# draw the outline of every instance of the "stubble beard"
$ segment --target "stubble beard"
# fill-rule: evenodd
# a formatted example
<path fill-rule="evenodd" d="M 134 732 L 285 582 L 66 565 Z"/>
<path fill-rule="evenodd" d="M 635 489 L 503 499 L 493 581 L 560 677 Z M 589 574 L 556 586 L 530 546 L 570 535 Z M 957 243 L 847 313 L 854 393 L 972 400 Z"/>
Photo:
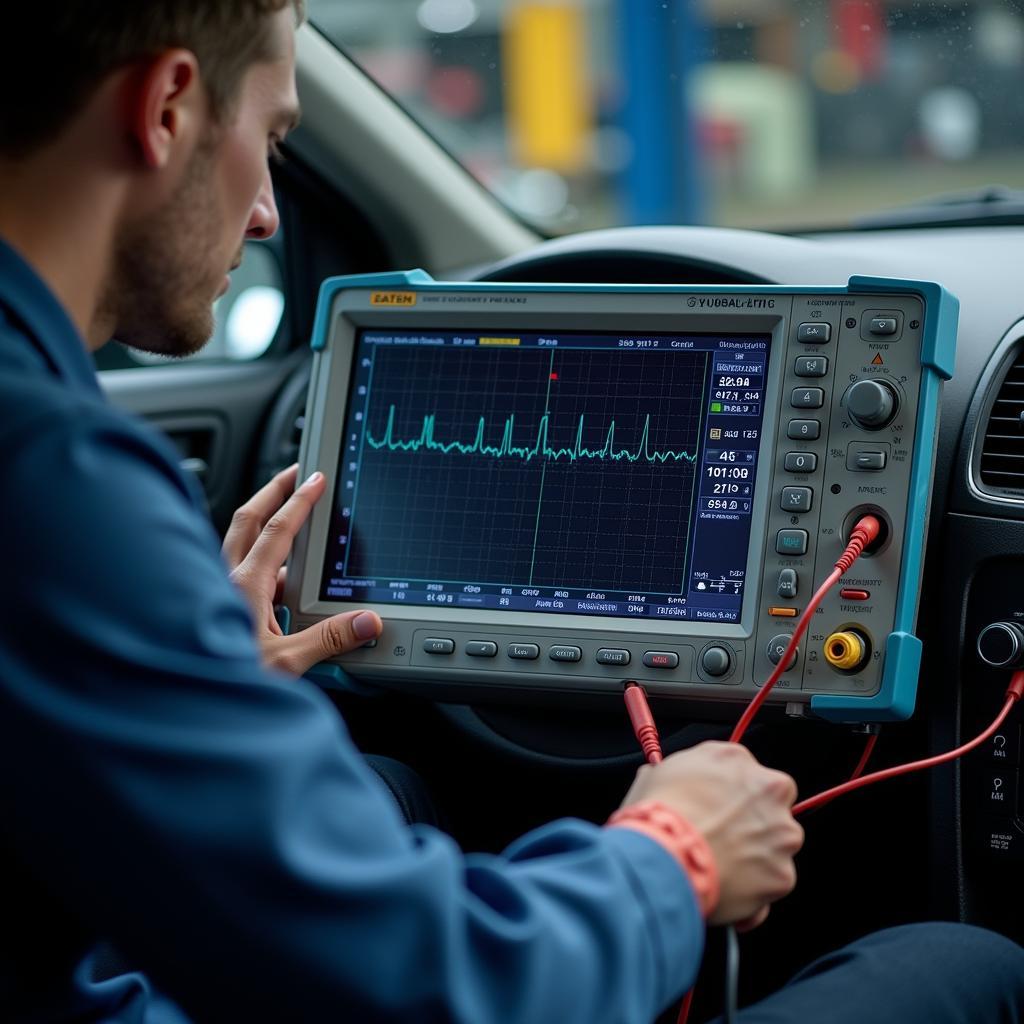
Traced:
<path fill-rule="evenodd" d="M 202 350 L 214 332 L 213 300 L 227 267 L 210 266 L 213 255 L 221 250 L 222 223 L 213 192 L 213 169 L 217 144 L 213 137 L 199 144 L 174 195 L 152 217 L 124 232 L 116 241 L 112 274 L 105 290 L 104 310 L 115 325 L 114 338 L 133 349 L 166 356 L 184 357 Z"/>

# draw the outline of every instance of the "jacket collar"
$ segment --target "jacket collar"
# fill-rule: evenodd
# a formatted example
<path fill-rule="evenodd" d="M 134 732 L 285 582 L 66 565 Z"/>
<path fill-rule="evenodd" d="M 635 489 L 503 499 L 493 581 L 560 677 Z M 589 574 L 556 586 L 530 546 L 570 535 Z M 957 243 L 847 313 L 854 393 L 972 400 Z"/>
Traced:
<path fill-rule="evenodd" d="M 99 392 L 94 363 L 84 341 L 57 298 L 36 272 L 13 247 L 0 238 L 0 305 L 24 331 L 27 338 L 42 354 L 55 374 L 77 389 Z"/>

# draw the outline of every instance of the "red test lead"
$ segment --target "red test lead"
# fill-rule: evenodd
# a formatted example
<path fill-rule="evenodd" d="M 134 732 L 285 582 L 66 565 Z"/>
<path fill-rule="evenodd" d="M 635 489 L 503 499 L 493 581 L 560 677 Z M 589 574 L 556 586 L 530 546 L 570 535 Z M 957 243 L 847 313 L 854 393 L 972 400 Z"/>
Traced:
<path fill-rule="evenodd" d="M 780 678 L 790 667 L 798 645 L 809 625 L 812 616 L 827 593 L 850 568 L 863 551 L 878 538 L 881 531 L 881 522 L 874 515 L 865 515 L 859 519 L 841 556 L 834 564 L 834 569 L 814 594 L 796 623 L 793 633 L 785 650 L 767 681 L 745 710 L 730 737 L 730 742 L 740 742 L 750 724 Z"/>

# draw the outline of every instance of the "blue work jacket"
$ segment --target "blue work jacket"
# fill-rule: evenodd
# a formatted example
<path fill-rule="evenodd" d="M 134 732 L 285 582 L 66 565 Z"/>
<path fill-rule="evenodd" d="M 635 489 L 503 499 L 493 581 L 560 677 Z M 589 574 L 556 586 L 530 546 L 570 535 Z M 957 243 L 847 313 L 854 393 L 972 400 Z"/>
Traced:
<path fill-rule="evenodd" d="M 389 793 L 356 749 L 334 707 L 312 684 L 270 673 L 261 665 L 248 606 L 227 577 L 216 536 L 168 441 L 105 401 L 84 342 L 45 283 L 11 247 L 0 241 L 0 523 L 4 576 L 0 597 L 0 1019 L 12 1022 L 384 1022 L 456 1021 L 465 1024 L 645 1024 L 693 981 L 702 951 L 703 926 L 687 876 L 662 847 L 642 834 L 565 819 L 528 834 L 500 855 L 466 855 L 442 831 L 405 825 Z M 94 950 L 107 939 L 145 970 L 105 978 Z"/>

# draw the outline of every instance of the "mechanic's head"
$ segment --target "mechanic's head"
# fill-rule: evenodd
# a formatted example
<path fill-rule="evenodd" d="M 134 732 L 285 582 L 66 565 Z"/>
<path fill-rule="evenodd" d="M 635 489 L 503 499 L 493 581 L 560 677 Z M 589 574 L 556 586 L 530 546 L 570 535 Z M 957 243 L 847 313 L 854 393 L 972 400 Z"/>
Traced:
<path fill-rule="evenodd" d="M 49 189 L 65 208 L 73 199 L 69 176 L 78 172 L 82 204 L 93 204 L 80 220 L 90 216 L 108 226 L 98 304 L 88 328 L 92 344 L 97 330 L 146 351 L 183 355 L 200 349 L 213 332 L 212 301 L 227 288 L 226 272 L 240 261 L 244 238 L 269 238 L 279 225 L 267 157 L 294 124 L 299 113 L 294 79 L 294 30 L 303 13 L 301 0 L 29 0 L 16 5 L 11 24 L 5 11 L 5 34 L 22 58 L 0 62 L 0 186 L 32 182 L 38 195 Z"/>

